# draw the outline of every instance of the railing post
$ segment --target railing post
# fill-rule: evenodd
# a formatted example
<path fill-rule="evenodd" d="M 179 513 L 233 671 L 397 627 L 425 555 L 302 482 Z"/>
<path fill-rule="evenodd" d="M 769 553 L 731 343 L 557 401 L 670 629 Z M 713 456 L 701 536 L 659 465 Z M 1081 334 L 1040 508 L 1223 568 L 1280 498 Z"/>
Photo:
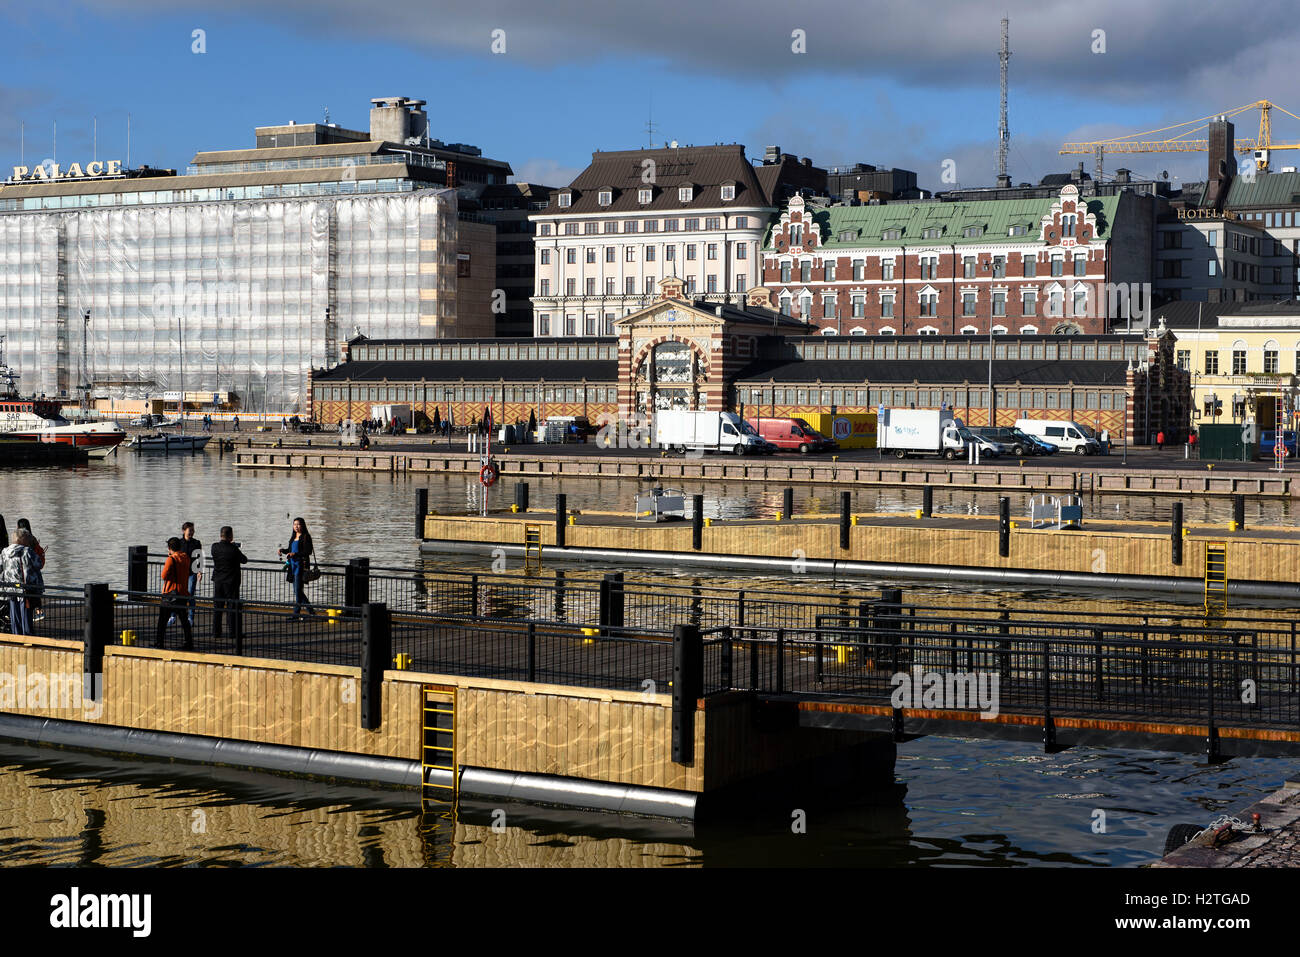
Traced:
<path fill-rule="evenodd" d="M 392 665 L 391 617 L 385 603 L 366 603 L 362 608 L 362 616 L 360 725 L 365 730 L 378 730 L 382 723 L 382 684 L 384 671 Z"/>
<path fill-rule="evenodd" d="M 785 672 L 785 632 L 783 628 L 778 628 L 776 635 L 776 651 L 774 693 L 779 694 L 784 694 Z"/>
<path fill-rule="evenodd" d="M 344 572 L 344 606 L 352 608 L 360 607 L 369 603 L 369 557 L 349 559 Z"/>
<path fill-rule="evenodd" d="M 783 520 L 788 521 L 792 519 L 793 515 L 793 487 L 787 487 L 783 490 L 782 511 L 782 516 Z"/>
<path fill-rule="evenodd" d="M 751 635 L 749 640 L 750 660 L 751 690 L 757 691 L 761 691 L 759 672 L 760 662 L 759 647 L 756 635 Z"/>
<path fill-rule="evenodd" d="M 558 493 L 555 498 L 555 544 L 557 548 L 565 548 L 565 529 L 567 518 L 567 496 L 563 493 Z"/>
<path fill-rule="evenodd" d="M 694 758 L 694 732 L 697 701 L 702 695 L 703 665 L 703 645 L 698 627 L 691 625 L 675 625 L 673 639 L 672 758 L 674 763 L 686 765 L 692 763 Z"/>
<path fill-rule="evenodd" d="M 1042 644 L 1043 666 L 1044 712 L 1043 739 L 1045 753 L 1053 753 L 1057 750 L 1056 730 L 1052 713 L 1051 700 L 1050 641 L 1044 640 Z"/>
<path fill-rule="evenodd" d="M 128 547 L 128 594 L 134 595 L 148 592 L 148 546 L 142 545 Z"/>
<path fill-rule="evenodd" d="M 822 622 L 824 617 L 818 614 L 815 618 L 814 636 L 815 640 L 815 679 L 818 684 L 824 683 L 824 656 L 823 631 Z"/>
<path fill-rule="evenodd" d="M 846 550 L 850 549 L 851 505 L 851 492 L 842 490 L 840 506 L 840 550 Z"/>
<path fill-rule="evenodd" d="M 428 506 L 429 490 L 426 488 L 418 488 L 416 492 L 415 538 L 422 541 L 424 537 L 424 530 L 425 518 L 428 513 Z"/>
<path fill-rule="evenodd" d="M 1176 501 L 1173 505 L 1171 536 L 1171 556 L 1172 564 L 1180 567 L 1183 563 L 1183 504 Z"/>
<path fill-rule="evenodd" d="M 1103 671 L 1103 632 L 1099 627 L 1092 631 L 1095 646 L 1094 667 L 1094 683 L 1096 696 L 1099 703 L 1103 701 L 1105 695 Z"/>
<path fill-rule="evenodd" d="M 1217 762 L 1220 758 L 1220 747 L 1219 736 L 1215 718 L 1214 701 L 1214 654 L 1211 647 L 1207 652 L 1207 689 L 1208 703 L 1207 707 L 1208 719 L 1208 726 L 1206 747 L 1207 751 L 1207 760 L 1212 763 Z"/>
<path fill-rule="evenodd" d="M 530 682 L 536 682 L 537 667 L 536 624 L 530 621 L 527 628 L 527 680 Z"/>
<path fill-rule="evenodd" d="M 999 557 L 1009 557 L 1010 537 L 1010 501 L 1008 497 L 999 497 L 999 520 L 998 524 L 999 538 Z"/>
<path fill-rule="evenodd" d="M 933 486 L 928 484 L 923 487 L 922 518 L 931 518 L 933 511 Z"/>
<path fill-rule="evenodd" d="M 692 497 L 692 549 L 699 552 L 702 548 L 703 517 L 703 507 L 704 495 L 695 493 Z"/>
<path fill-rule="evenodd" d="M 733 648 L 732 643 L 733 635 L 732 626 L 725 626 L 720 633 L 722 642 L 721 667 L 721 680 L 724 687 L 729 690 L 733 687 Z"/>
<path fill-rule="evenodd" d="M 738 592 L 737 599 L 737 616 L 735 624 L 740 627 L 744 627 L 746 623 L 745 615 L 746 609 L 745 593 L 743 589 Z M 1294 622 L 1292 626 L 1294 636 Z"/>
<path fill-rule="evenodd" d="M 87 583 L 84 588 L 83 647 L 83 697 L 93 701 L 100 701 L 102 692 L 103 655 L 105 646 L 112 640 L 114 628 L 114 607 L 112 595 L 106 583 Z"/>

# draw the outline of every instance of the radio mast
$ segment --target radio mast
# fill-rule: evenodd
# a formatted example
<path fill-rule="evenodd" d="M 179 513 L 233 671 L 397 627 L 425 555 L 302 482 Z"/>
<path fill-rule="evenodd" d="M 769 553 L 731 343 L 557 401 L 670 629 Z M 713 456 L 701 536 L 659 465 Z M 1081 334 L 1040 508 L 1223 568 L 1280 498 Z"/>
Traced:
<path fill-rule="evenodd" d="M 1007 172 L 1007 157 L 1009 145 L 1008 112 L 1007 102 L 1008 94 L 1008 63 L 1010 55 L 1009 46 L 1009 20 L 1005 16 L 1001 21 L 1001 46 L 999 55 L 1000 65 L 1000 104 L 999 127 L 998 167 L 997 186 L 1008 189 L 1011 185 L 1011 180 Z"/>

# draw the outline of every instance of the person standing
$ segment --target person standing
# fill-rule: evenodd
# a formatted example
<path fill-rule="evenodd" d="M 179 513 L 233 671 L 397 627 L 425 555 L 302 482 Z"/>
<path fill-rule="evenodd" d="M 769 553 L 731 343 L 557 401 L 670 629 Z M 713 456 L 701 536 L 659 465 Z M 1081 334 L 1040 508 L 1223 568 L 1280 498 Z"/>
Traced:
<path fill-rule="evenodd" d="M 233 431 L 238 432 L 240 431 L 240 426 L 238 414 L 233 417 Z"/>
<path fill-rule="evenodd" d="M 1163 451 L 1163 447 L 1165 440 L 1165 432 L 1162 430 L 1157 433 L 1156 439 L 1158 451 Z"/>
<path fill-rule="evenodd" d="M 288 562 L 289 578 L 294 584 L 294 611 L 289 620 L 294 621 L 300 620 L 300 611 L 304 605 L 307 610 L 307 616 L 314 615 L 314 610 L 304 593 L 304 579 L 314 552 L 312 539 L 304 519 L 298 517 L 293 520 L 293 529 L 289 545 L 278 552 Z"/>
<path fill-rule="evenodd" d="M 167 541 L 169 554 L 162 571 L 163 595 L 159 610 L 154 648 L 162 648 L 169 619 L 179 619 L 184 635 L 183 650 L 193 650 L 192 629 L 186 613 L 187 588 L 190 578 L 190 560 L 181 539 L 174 537 Z"/>
<path fill-rule="evenodd" d="M 30 545 L 37 559 L 37 570 L 42 576 L 43 585 L 43 569 L 46 563 L 46 552 L 32 530 L 29 519 L 20 518 L 17 523 L 18 529 L 27 531 L 31 538 Z M 44 615 L 41 609 L 42 605 L 41 590 L 28 595 L 27 603 L 29 622 L 42 619 Z"/>
<path fill-rule="evenodd" d="M 37 556 L 32 547 L 35 539 L 26 528 L 18 528 L 14 536 L 14 541 L 0 553 L 0 583 L 9 602 L 11 634 L 31 635 L 30 601 L 32 593 L 44 586 Z"/>
<path fill-rule="evenodd" d="M 189 603 L 188 608 L 188 617 L 191 627 L 194 623 L 197 590 L 197 585 L 203 574 L 203 555 L 201 542 L 195 535 L 195 527 L 193 522 L 188 521 L 182 524 L 182 540 L 183 548 L 190 560 L 190 572 L 188 582 Z"/>
<path fill-rule="evenodd" d="M 228 619 L 233 639 L 238 643 L 242 638 L 242 618 L 239 608 L 239 602 L 242 573 L 241 566 L 249 560 L 233 540 L 233 529 L 229 526 L 223 526 L 219 532 L 220 540 L 212 546 L 212 582 L 214 603 L 213 638 L 219 641 L 222 635 L 223 611 Z"/>

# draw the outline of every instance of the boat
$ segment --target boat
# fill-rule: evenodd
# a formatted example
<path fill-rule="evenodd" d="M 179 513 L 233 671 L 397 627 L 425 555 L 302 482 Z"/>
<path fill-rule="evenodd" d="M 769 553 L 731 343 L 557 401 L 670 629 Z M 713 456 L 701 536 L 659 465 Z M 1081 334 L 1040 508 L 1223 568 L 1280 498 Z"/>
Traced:
<path fill-rule="evenodd" d="M 0 435 L 15 439 L 90 447 L 116 446 L 126 439 L 127 434 L 116 422 L 93 421 L 71 422 L 62 415 L 63 401 L 41 398 L 23 398 L 18 394 L 16 386 L 17 374 L 5 364 L 0 352 Z"/>
<path fill-rule="evenodd" d="M 159 432 L 149 435 L 137 435 L 127 442 L 125 446 L 139 452 L 160 452 L 165 453 L 195 452 L 202 451 L 211 439 L 210 435 L 172 435 Z"/>
<path fill-rule="evenodd" d="M 100 446 L 90 447 L 86 449 L 89 458 L 93 460 L 104 460 L 115 454 L 120 446 L 116 444 L 109 446 Z"/>

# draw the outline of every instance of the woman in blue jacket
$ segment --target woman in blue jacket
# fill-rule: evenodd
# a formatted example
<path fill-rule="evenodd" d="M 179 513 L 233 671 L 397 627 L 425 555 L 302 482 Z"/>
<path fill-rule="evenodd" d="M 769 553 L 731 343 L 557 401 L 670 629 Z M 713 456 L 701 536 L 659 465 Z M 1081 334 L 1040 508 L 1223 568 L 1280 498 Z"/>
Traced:
<path fill-rule="evenodd" d="M 294 621 L 300 620 L 301 608 L 306 605 L 306 616 L 314 615 L 314 610 L 304 593 L 304 577 L 309 567 L 313 551 L 312 539 L 303 518 L 299 517 L 293 520 L 293 530 L 288 547 L 278 550 L 280 555 L 286 559 L 290 578 L 294 585 L 294 611 L 289 620 Z"/>

